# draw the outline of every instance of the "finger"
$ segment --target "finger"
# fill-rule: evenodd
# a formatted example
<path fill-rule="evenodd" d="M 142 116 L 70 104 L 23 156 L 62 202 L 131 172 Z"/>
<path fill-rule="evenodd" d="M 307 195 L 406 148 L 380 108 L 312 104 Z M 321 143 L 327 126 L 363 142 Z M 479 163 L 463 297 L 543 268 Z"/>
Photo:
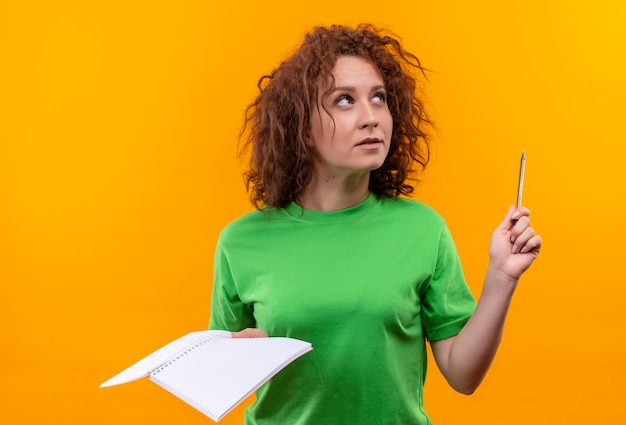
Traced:
<path fill-rule="evenodd" d="M 512 214 L 512 218 L 515 222 L 516 221 L 520 218 L 526 216 L 527 218 L 530 214 L 530 210 L 527 208 L 523 206 L 520 207 L 515 209 Z"/>
<path fill-rule="evenodd" d="M 539 253 L 540 250 L 542 245 L 542 240 L 541 236 L 537 235 L 535 235 L 521 248 L 520 253 L 525 253 L 534 252 L 535 254 Z"/>
<path fill-rule="evenodd" d="M 513 218 L 514 217 L 512 217 L 515 211 L 515 208 L 511 205 L 508 210 L 502 222 L 499 224 L 498 228 L 505 231 L 510 230 L 513 224 L 512 222 Z"/>
<path fill-rule="evenodd" d="M 514 222 L 514 223 L 510 231 L 511 235 L 510 240 L 511 243 L 515 243 L 517 239 L 530 225 L 530 219 L 526 216 L 522 216 Z"/>
<path fill-rule="evenodd" d="M 529 243 L 534 236 L 535 238 L 535 230 L 531 227 L 527 227 L 517 238 L 514 243 L 512 247 L 512 253 L 514 254 L 518 252 L 527 252 L 535 246 L 529 246 Z M 535 241 L 533 244 L 537 242 Z"/>
<path fill-rule="evenodd" d="M 261 329 L 255 328 L 247 328 L 243 330 L 238 332 L 234 332 L 231 334 L 232 338 L 261 338 L 266 337 L 268 336 L 266 332 Z"/>
<path fill-rule="evenodd" d="M 516 208 L 511 205 L 506 215 L 498 227 L 501 230 L 506 231 L 511 229 L 521 217 L 528 216 L 530 215 L 530 211 L 526 207 L 522 207 Z"/>

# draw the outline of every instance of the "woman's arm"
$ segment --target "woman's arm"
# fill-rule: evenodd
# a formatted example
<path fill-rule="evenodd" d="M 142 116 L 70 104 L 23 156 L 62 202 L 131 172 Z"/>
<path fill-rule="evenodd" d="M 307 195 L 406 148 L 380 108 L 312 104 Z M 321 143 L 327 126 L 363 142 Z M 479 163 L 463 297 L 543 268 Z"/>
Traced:
<path fill-rule="evenodd" d="M 542 244 L 541 236 L 535 235 L 534 230 L 530 227 L 529 212 L 526 208 L 515 209 L 511 206 L 505 218 L 493 233 L 489 250 L 490 260 L 481 295 L 473 315 L 458 335 L 431 343 L 435 359 L 439 368 L 451 386 L 460 393 L 471 394 L 480 385 L 492 362 L 502 337 L 503 328 L 512 297 L 520 277 L 530 266 L 538 254 Z"/>

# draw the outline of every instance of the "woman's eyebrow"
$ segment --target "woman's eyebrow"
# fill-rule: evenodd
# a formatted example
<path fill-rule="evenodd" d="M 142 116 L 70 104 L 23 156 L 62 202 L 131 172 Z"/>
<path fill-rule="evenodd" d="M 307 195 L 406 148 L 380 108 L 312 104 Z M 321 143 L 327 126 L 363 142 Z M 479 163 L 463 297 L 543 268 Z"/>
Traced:
<path fill-rule="evenodd" d="M 337 86 L 331 91 L 334 92 L 338 91 L 355 92 L 356 88 L 352 86 Z M 370 91 L 375 91 L 383 89 L 385 89 L 385 86 L 381 84 L 382 85 L 376 85 L 371 87 Z"/>
<path fill-rule="evenodd" d="M 331 91 L 335 92 L 340 91 L 355 92 L 356 90 L 356 88 L 351 86 L 337 86 Z"/>

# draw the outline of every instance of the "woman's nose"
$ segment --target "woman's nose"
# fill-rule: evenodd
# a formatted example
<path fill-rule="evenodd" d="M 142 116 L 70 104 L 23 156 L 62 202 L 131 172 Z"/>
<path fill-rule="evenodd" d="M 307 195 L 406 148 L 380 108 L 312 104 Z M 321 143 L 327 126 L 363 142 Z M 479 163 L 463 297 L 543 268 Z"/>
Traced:
<path fill-rule="evenodd" d="M 376 127 L 378 124 L 378 119 L 376 114 L 372 106 L 368 104 L 362 106 L 361 128 L 372 127 Z"/>

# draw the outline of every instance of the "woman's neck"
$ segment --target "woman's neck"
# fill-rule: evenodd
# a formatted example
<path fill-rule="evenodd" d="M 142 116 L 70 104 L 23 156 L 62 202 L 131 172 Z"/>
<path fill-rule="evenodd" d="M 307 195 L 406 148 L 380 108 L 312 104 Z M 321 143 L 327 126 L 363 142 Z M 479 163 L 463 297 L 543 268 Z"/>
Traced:
<path fill-rule="evenodd" d="M 357 205 L 365 200 L 369 195 L 369 172 L 357 175 L 353 175 L 340 178 L 337 176 L 321 176 L 314 173 L 308 185 L 298 199 L 298 204 L 306 209 L 318 211 L 332 211 L 344 209 Z"/>

